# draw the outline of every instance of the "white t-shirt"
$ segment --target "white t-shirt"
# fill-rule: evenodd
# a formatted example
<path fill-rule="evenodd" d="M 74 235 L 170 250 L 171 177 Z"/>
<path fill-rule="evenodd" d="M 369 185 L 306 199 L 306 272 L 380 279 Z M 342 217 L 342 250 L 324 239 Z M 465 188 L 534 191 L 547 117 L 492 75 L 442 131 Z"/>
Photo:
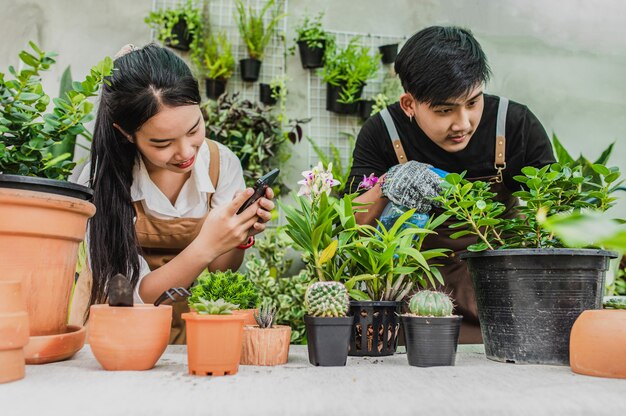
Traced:
<path fill-rule="evenodd" d="M 241 163 L 235 154 L 224 145 L 217 143 L 220 157 L 220 170 L 217 190 L 209 177 L 210 153 L 207 143 L 203 142 L 201 146 L 190 176 L 183 186 L 174 205 L 169 200 L 151 180 L 141 157 L 133 169 L 133 182 L 131 186 L 131 197 L 133 201 L 141 201 L 146 214 L 161 219 L 190 218 L 199 218 L 205 215 L 207 211 L 208 194 L 213 193 L 211 201 L 211 208 L 219 207 L 231 201 L 237 191 L 245 189 L 245 184 Z M 147 261 L 140 255 L 140 277 L 134 292 L 134 303 L 143 303 L 138 291 L 141 281 L 150 271 Z M 78 177 L 76 183 L 89 187 L 90 164 L 88 162 L 83 168 Z"/>

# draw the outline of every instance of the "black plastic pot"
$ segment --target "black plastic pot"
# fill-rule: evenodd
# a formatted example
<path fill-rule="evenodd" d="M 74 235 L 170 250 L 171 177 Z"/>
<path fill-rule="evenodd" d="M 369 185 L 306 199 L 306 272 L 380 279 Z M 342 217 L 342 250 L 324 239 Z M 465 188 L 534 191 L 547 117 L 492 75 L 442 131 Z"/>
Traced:
<path fill-rule="evenodd" d="M 172 44 L 172 39 L 168 37 L 165 41 L 166 46 L 179 50 L 183 51 L 187 51 L 190 49 L 190 45 L 192 41 L 192 35 L 188 32 L 187 27 L 187 23 L 185 19 L 180 19 L 174 26 L 172 29 L 172 36 L 178 41 Z"/>
<path fill-rule="evenodd" d="M 349 315 L 355 316 L 350 336 L 350 345 L 349 356 L 385 356 L 392 355 L 396 352 L 400 321 L 399 315 L 402 303 L 393 301 L 350 301 Z"/>
<path fill-rule="evenodd" d="M 270 84 L 261 83 L 259 84 L 260 88 L 260 101 L 265 104 L 269 105 L 273 105 L 277 103 L 277 99 L 272 96 L 272 90 Z M 279 92 L 278 90 L 277 93 Z"/>
<path fill-rule="evenodd" d="M 323 67 L 323 61 L 326 43 L 324 39 L 321 43 L 323 44 L 322 48 L 312 48 L 308 45 L 307 41 L 297 41 L 301 62 L 304 69 L 310 69 Z"/>
<path fill-rule="evenodd" d="M 383 64 L 389 64 L 394 63 L 398 53 L 398 43 L 393 43 L 395 44 L 390 44 L 379 46 L 379 50 L 381 54 L 381 60 Z"/>
<path fill-rule="evenodd" d="M 359 115 L 362 120 L 367 120 L 370 116 L 372 112 L 375 101 L 373 100 L 363 100 L 359 102 Z"/>
<path fill-rule="evenodd" d="M 87 187 L 66 181 L 54 180 L 45 178 L 31 177 L 16 175 L 4 174 L 0 174 L 0 188 L 7 188 L 27 190 L 41 192 L 49 193 L 77 198 L 83 200 L 90 200 L 93 195 L 93 190 Z"/>
<path fill-rule="evenodd" d="M 240 66 L 242 79 L 245 81 L 252 82 L 257 81 L 259 77 L 262 61 L 256 59 L 250 58 L 240 60 Z"/>
<path fill-rule="evenodd" d="M 462 318 L 461 316 L 443 317 L 421 317 L 406 315 L 401 316 L 403 326 L 409 365 L 421 367 L 442 366 L 454 366 Z"/>
<path fill-rule="evenodd" d="M 350 335 L 352 324 L 354 317 L 350 316 L 337 318 L 323 317 L 313 317 L 306 314 L 304 318 L 306 328 L 308 343 L 307 345 L 310 363 L 316 366 L 345 366 L 347 359 Z"/>
<path fill-rule="evenodd" d="M 225 92 L 227 81 L 225 80 L 207 78 L 205 81 L 206 92 L 207 98 L 211 99 L 216 100 Z"/>
<path fill-rule="evenodd" d="M 585 310 L 601 308 L 604 278 L 610 258 L 616 258 L 616 253 L 602 250 L 586 249 L 511 249 L 464 254 L 460 257 L 467 260 L 475 291 L 482 334 L 487 358 L 497 361 L 515 363 L 569 365 L 569 341 L 571 328 L 578 316 Z"/>
<path fill-rule="evenodd" d="M 359 100 L 353 103 L 347 104 L 338 102 L 342 88 L 341 86 L 337 86 L 327 83 L 326 109 L 329 111 L 340 114 L 357 114 L 359 109 Z M 362 94 L 365 83 L 359 89 L 356 95 L 356 98 L 360 98 Z"/>

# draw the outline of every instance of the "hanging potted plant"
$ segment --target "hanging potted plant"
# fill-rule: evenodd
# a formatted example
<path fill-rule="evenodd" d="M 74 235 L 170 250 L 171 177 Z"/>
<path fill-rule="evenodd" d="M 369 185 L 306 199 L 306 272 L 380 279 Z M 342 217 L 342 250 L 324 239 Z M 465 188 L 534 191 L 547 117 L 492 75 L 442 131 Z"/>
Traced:
<path fill-rule="evenodd" d="M 257 13 L 250 5 L 247 10 L 242 1 L 238 0 L 236 3 L 237 13 L 235 17 L 238 25 L 240 35 L 247 47 L 249 58 L 240 60 L 242 79 L 245 81 L 254 81 L 258 80 L 261 66 L 264 56 L 266 47 L 270 42 L 275 32 L 277 24 L 285 15 L 280 13 L 280 7 L 282 3 L 275 4 L 275 0 L 268 0 Z M 269 11 L 270 14 L 265 23 L 265 14 Z"/>
<path fill-rule="evenodd" d="M 231 78 L 235 68 L 235 61 L 232 54 L 231 45 L 227 38 L 225 33 L 221 32 L 217 37 L 213 34 L 199 42 L 198 48 L 193 53 L 193 59 L 202 74 L 205 78 L 206 94 L 208 99 L 216 100 L 225 92 L 227 81 Z"/>
<path fill-rule="evenodd" d="M 268 303 L 264 303 L 259 308 L 259 312 L 254 314 L 256 325 L 248 325 L 244 326 L 242 353 L 240 364 L 245 365 L 274 366 L 287 363 L 291 336 L 291 328 L 286 325 L 275 325 L 276 308 Z"/>
<path fill-rule="evenodd" d="M 326 46 L 324 67 L 319 71 L 323 81 L 327 83 L 326 110 L 340 114 L 356 114 L 358 110 L 358 103 L 367 81 L 375 77 L 379 67 L 379 54 L 371 55 L 368 47 L 358 45 L 359 36 L 351 39 L 347 46 L 343 49 L 338 49 L 334 43 Z"/>
<path fill-rule="evenodd" d="M 334 39 L 322 28 L 321 20 L 323 16 L 323 11 L 314 18 L 310 19 L 307 15 L 299 25 L 295 27 L 296 36 L 294 40 L 298 46 L 301 62 L 304 69 L 311 69 L 323 67 L 325 49 L 327 44 L 331 43 Z"/>
<path fill-rule="evenodd" d="M 616 253 L 597 249 L 573 249 L 540 224 L 541 218 L 564 212 L 587 210 L 604 210 L 613 205 L 614 198 L 609 195 L 620 174 L 600 164 L 589 165 L 590 174 L 583 165 L 574 163 L 557 163 L 540 168 L 526 167 L 514 179 L 523 185 L 524 190 L 513 193 L 524 203 L 516 208 L 519 215 L 512 219 L 502 218 L 503 204 L 494 200 L 495 194 L 490 191 L 490 185 L 481 181 L 469 182 L 456 172 L 445 177 L 443 194 L 437 199 L 449 213 L 460 221 L 451 227 L 459 229 L 451 238 L 472 234 L 478 239 L 462 257 L 467 260 L 476 295 L 479 316 L 487 357 L 493 360 L 505 362 L 567 365 L 569 361 L 569 338 L 573 323 L 585 309 L 600 309 L 604 278 L 610 258 L 616 257 Z"/>
<path fill-rule="evenodd" d="M 390 64 L 394 63 L 398 53 L 398 49 L 399 43 L 394 43 L 392 44 L 388 44 L 379 46 L 379 51 L 381 56 L 381 60 L 383 64 Z"/>
<path fill-rule="evenodd" d="M 46 113 L 50 99 L 43 91 L 40 73 L 48 69 L 54 63 L 53 54 L 43 52 L 31 41 L 32 52 L 22 51 L 19 56 L 24 65 L 22 71 L 9 70 L 15 78 L 10 79 L 0 72 L 0 254 L 1 279 L 19 279 L 26 297 L 31 339 L 27 351 L 27 361 L 46 362 L 69 357 L 81 347 L 84 340 L 84 328 L 67 326 L 67 315 L 79 244 L 85 235 L 87 221 L 95 212 L 95 206 L 88 201 L 93 193 L 89 188 L 69 183 L 65 180 L 75 164 L 69 160 L 69 154 L 52 157 L 51 148 L 69 137 L 87 133 L 84 124 L 92 119 L 93 104 L 87 99 L 96 95 L 102 82 L 111 72 L 113 65 L 111 58 L 107 58 L 91 69 L 85 81 L 73 83 L 73 89 L 54 101 L 53 112 Z M 44 351 L 55 352 L 51 357 Z"/>
<path fill-rule="evenodd" d="M 156 31 L 158 41 L 169 47 L 183 51 L 188 51 L 200 39 L 202 31 L 202 15 L 201 10 L 195 7 L 192 0 L 187 0 L 186 2 L 180 3 L 177 7 L 161 9 L 155 12 L 151 12 L 144 20 L 150 27 Z"/>

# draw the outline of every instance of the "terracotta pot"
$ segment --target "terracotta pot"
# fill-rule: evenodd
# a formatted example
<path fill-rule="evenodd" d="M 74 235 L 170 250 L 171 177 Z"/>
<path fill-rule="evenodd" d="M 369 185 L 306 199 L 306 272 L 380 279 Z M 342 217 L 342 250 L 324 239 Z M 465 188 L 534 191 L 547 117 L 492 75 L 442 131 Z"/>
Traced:
<path fill-rule="evenodd" d="M 276 325 L 271 328 L 266 328 L 262 329 L 257 326 L 245 326 L 243 333 L 242 353 L 241 357 L 240 364 L 245 365 L 271 366 L 280 365 L 287 363 L 290 343 L 291 331 L 290 326 Z"/>
<path fill-rule="evenodd" d="M 167 347 L 172 317 L 172 305 L 161 305 L 157 307 L 149 305 L 136 305 L 132 307 L 111 307 L 107 305 L 92 305 L 90 309 L 89 340 L 93 354 L 105 370 L 119 371 L 132 370 L 138 371 L 152 369 Z"/>
<path fill-rule="evenodd" d="M 17 280 L 7 281 L 0 281 L 0 383 L 8 382 L 18 380 L 23 378 L 25 374 L 25 360 L 23 348 L 28 342 L 29 336 L 28 315 L 26 311 L 26 304 L 21 289 L 21 282 Z"/>
<path fill-rule="evenodd" d="M 24 352 L 26 360 L 26 364 L 43 364 L 65 360 L 70 358 L 84 346 L 86 335 L 86 330 L 84 326 L 71 325 L 67 325 L 62 333 L 58 334 L 37 336 L 30 336 L 28 343 L 24 348 Z"/>
<path fill-rule="evenodd" d="M 233 314 L 237 315 L 241 315 L 245 316 L 244 325 L 253 325 L 253 326 L 257 325 L 256 319 L 255 319 L 253 314 L 258 313 L 258 308 L 255 309 L 243 309 L 235 310 L 234 309 Z"/>
<path fill-rule="evenodd" d="M 187 345 L 189 374 L 198 375 L 208 375 L 219 376 L 227 374 L 232 375 L 237 373 L 240 361 L 244 318 L 241 314 L 223 315 L 201 315 L 194 312 L 182 314 L 182 318 L 186 321 L 187 335 Z"/>
<path fill-rule="evenodd" d="M 575 373 L 593 376 L 613 378 L 626 378 L 626 310 L 586 310 L 578 317 L 573 326 L 570 337 L 570 366 Z"/>

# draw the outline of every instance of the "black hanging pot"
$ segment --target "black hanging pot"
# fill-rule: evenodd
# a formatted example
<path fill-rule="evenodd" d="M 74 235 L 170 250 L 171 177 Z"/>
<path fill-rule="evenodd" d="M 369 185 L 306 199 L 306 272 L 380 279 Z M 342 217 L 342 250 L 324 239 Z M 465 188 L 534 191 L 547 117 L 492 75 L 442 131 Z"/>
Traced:
<path fill-rule="evenodd" d="M 395 354 L 397 346 L 398 335 L 400 320 L 398 315 L 402 306 L 402 302 L 388 301 L 350 301 L 349 315 L 354 316 L 354 321 L 350 336 L 350 356 L 386 356 Z"/>
<path fill-rule="evenodd" d="M 393 43 L 395 44 L 390 44 L 379 46 L 379 50 L 381 54 L 381 60 L 383 64 L 389 64 L 394 63 L 398 53 L 398 43 Z"/>
<path fill-rule="evenodd" d="M 561 365 L 569 365 L 569 346 L 570 332 L 574 322 L 583 311 L 591 309 L 600 309 L 602 304 L 603 284 L 610 257 L 615 259 L 616 253 L 603 250 L 587 249 L 534 249 L 499 250 L 463 254 L 461 258 L 466 259 L 475 290 L 479 317 L 487 358 L 497 361 L 515 363 Z"/>
<path fill-rule="evenodd" d="M 252 58 L 249 58 L 240 60 L 240 66 L 242 79 L 245 81 L 252 82 L 257 81 L 259 77 L 261 65 L 262 61 Z"/>
<path fill-rule="evenodd" d="M 190 45 L 193 39 L 192 35 L 188 32 L 186 20 L 181 18 L 174 26 L 171 32 L 172 38 L 166 38 L 165 43 L 166 46 L 183 51 L 187 51 L 190 49 Z M 175 40 L 173 43 L 174 38 Z"/>
<path fill-rule="evenodd" d="M 340 114 L 357 114 L 359 109 L 359 102 L 358 100 L 352 103 L 347 104 L 338 102 L 340 98 L 340 93 L 343 87 L 334 85 L 327 83 L 326 109 L 329 111 Z M 356 98 L 360 98 L 362 94 L 365 84 L 362 84 L 356 94 Z"/>
<path fill-rule="evenodd" d="M 205 81 L 206 92 L 207 98 L 211 99 L 216 100 L 225 92 L 226 88 L 227 80 L 207 78 Z"/>
<path fill-rule="evenodd" d="M 310 363 L 316 366 L 345 366 L 347 359 L 350 336 L 350 332 L 354 318 L 353 316 L 339 317 L 313 317 L 305 314 L 304 318 L 307 336 L 307 344 Z"/>
<path fill-rule="evenodd" d="M 373 100 L 361 100 L 359 103 L 359 115 L 362 120 L 367 120 L 370 116 L 372 112 L 375 101 Z"/>
<path fill-rule="evenodd" d="M 93 190 L 87 187 L 70 182 L 45 178 L 23 176 L 8 174 L 0 174 L 0 188 L 8 188 L 34 191 L 66 196 L 84 200 L 90 201 L 93 195 Z"/>
<path fill-rule="evenodd" d="M 403 326 L 409 365 L 421 367 L 442 366 L 454 366 L 462 318 L 461 316 L 441 317 L 424 317 L 408 315 L 401 316 Z"/>
<path fill-rule="evenodd" d="M 276 104 L 277 100 L 273 95 L 271 86 L 269 84 L 261 83 L 259 84 L 260 88 L 260 101 L 265 104 L 269 105 L 273 105 Z M 279 91 L 279 87 L 276 87 L 277 91 L 276 90 L 277 94 Z"/>
<path fill-rule="evenodd" d="M 326 40 L 319 41 L 323 45 L 319 48 L 314 48 L 310 47 L 307 41 L 297 41 L 301 62 L 304 69 L 310 69 L 323 67 L 324 55 L 326 44 Z"/>

